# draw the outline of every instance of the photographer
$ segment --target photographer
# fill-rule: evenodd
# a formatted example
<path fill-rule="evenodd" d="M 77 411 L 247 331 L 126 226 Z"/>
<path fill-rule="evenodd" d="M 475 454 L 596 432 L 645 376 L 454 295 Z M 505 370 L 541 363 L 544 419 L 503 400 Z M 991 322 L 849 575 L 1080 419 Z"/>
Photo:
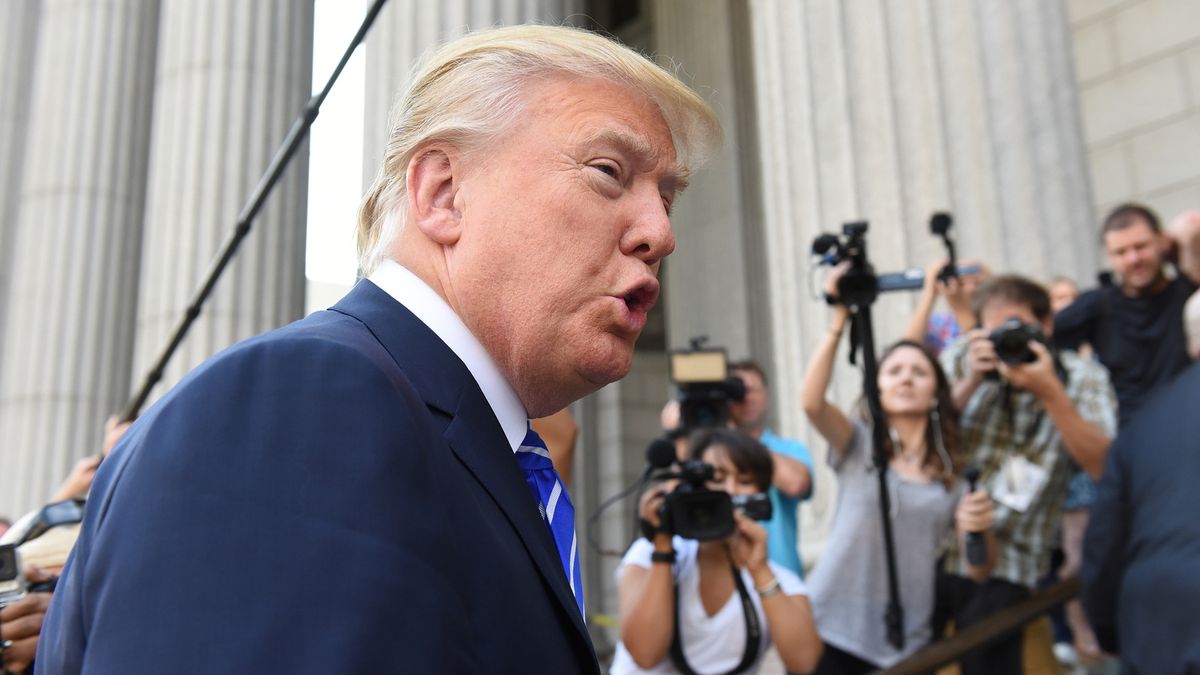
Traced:
<path fill-rule="evenodd" d="M 1094 479 L 1099 478 L 1116 424 L 1116 400 L 1105 369 L 1068 351 L 1053 354 L 1047 345 L 1053 328 L 1049 295 L 1041 285 L 1022 277 L 1006 274 L 983 283 L 972 300 L 981 328 L 968 333 L 942 353 L 942 363 L 954 383 L 955 404 L 960 408 L 964 443 L 969 462 L 982 469 L 982 480 L 997 502 L 994 532 L 998 545 L 998 559 L 990 577 L 983 582 L 971 577 L 957 556 L 947 558 L 951 601 L 958 630 L 1026 597 L 1048 571 L 1068 484 L 1077 464 Z M 987 648 L 971 653 L 962 661 L 963 674 L 1021 672 L 1022 640 L 1018 632 Z"/>
<path fill-rule="evenodd" d="M 639 539 L 630 548 L 617 572 L 621 617 L 621 641 L 610 672 L 614 675 L 633 673 L 688 673 L 677 665 L 671 654 L 675 639 L 688 668 L 705 673 L 756 673 L 763 653 L 773 641 L 785 666 L 790 672 L 810 673 L 821 652 L 803 582 L 787 569 L 767 560 L 767 530 L 742 512 L 735 512 L 735 531 L 729 538 L 707 541 L 685 539 L 662 531 L 661 509 L 672 484 L 661 484 L 646 492 L 639 503 L 640 514 L 653 532 L 653 540 Z M 724 428 L 698 431 L 689 442 L 689 456 L 714 467 L 708 488 L 735 496 L 763 493 L 771 486 L 772 460 L 766 448 L 752 438 Z M 758 645 L 749 642 L 751 621 L 761 627 Z M 746 607 L 753 607 L 754 617 L 746 617 Z M 751 662 L 745 663 L 748 654 L 756 654 Z"/>
<path fill-rule="evenodd" d="M 958 427 L 947 380 L 932 354 L 919 343 L 903 340 L 884 352 L 879 362 L 878 386 L 890 433 L 888 480 L 905 630 L 903 650 L 897 650 L 888 643 L 883 616 L 889 597 L 880 520 L 880 498 L 874 466 L 870 421 L 853 419 L 826 399 L 838 345 L 850 315 L 845 306 L 836 305 L 832 323 L 813 356 L 803 385 L 803 406 L 812 425 L 831 445 L 829 460 L 839 478 L 837 509 L 826 549 L 810 577 L 814 612 L 826 650 L 817 672 L 823 674 L 864 673 L 896 663 L 930 641 L 935 592 L 936 564 L 944 540 L 954 528 L 960 537 L 982 532 L 986 546 L 983 564 L 970 570 L 978 578 L 985 578 L 996 553 L 989 532 L 994 510 L 989 496 L 981 491 L 966 493 L 965 484 L 957 479 Z M 847 269 L 844 263 L 830 276 L 826 291 L 835 296 L 838 281 Z"/>

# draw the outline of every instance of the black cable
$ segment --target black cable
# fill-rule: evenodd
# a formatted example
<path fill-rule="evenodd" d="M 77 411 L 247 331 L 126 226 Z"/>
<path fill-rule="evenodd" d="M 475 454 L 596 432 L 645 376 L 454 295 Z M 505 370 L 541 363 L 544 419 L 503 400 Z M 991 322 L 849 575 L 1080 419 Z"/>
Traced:
<path fill-rule="evenodd" d="M 635 492 L 640 494 L 649 482 L 649 470 L 642 477 L 603 502 L 588 516 L 586 537 L 593 550 L 602 556 L 623 557 L 625 551 L 617 551 L 604 548 L 597 539 L 597 525 L 599 517 L 604 511 Z M 634 532 L 638 531 L 635 522 Z"/>

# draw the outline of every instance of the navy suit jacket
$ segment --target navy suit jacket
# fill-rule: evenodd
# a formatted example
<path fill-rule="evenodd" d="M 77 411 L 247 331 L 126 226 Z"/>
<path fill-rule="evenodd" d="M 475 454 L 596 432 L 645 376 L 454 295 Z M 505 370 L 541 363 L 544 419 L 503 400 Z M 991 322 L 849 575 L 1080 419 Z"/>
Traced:
<path fill-rule="evenodd" d="M 554 673 L 598 673 L 596 658 L 547 528 L 492 409 L 463 363 L 422 323 L 381 289 L 364 280 L 334 308 L 236 345 L 202 365 L 137 422 L 100 469 L 86 509 L 84 525 L 47 615 L 36 662 L 38 673 Z"/>
<path fill-rule="evenodd" d="M 1111 448 L 1089 521 L 1082 569 L 1083 603 L 1101 646 L 1120 655 L 1127 672 L 1153 674 L 1200 673 L 1200 513 L 1200 380 L 1200 364 L 1194 364 L 1169 385 L 1160 389 L 1120 433 Z"/>

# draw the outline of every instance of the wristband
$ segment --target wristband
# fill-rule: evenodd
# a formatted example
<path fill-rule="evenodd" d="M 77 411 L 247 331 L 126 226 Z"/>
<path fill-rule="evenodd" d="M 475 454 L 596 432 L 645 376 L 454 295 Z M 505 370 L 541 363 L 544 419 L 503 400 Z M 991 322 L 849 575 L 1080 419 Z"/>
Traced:
<path fill-rule="evenodd" d="M 760 598 L 765 599 L 778 594 L 782 592 L 781 586 L 778 578 L 772 578 L 771 582 L 760 588 L 756 588 Z"/>
<path fill-rule="evenodd" d="M 651 563 L 661 563 L 674 564 L 676 561 L 676 553 L 673 549 L 667 552 L 654 551 L 651 556 Z"/>

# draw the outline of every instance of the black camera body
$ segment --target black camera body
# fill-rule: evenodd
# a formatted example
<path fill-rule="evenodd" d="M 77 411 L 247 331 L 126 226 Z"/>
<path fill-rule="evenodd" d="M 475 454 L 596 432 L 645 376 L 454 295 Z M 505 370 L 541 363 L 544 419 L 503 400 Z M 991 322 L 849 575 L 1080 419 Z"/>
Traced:
<path fill-rule="evenodd" d="M 996 355 L 999 360 L 1009 365 L 1018 365 L 1035 362 L 1037 357 L 1029 345 L 1031 341 L 1037 341 L 1049 348 L 1050 344 L 1040 327 L 1034 324 L 1026 324 L 1014 317 L 1007 320 L 988 335 L 989 339 L 993 344 Z"/>
<path fill-rule="evenodd" d="M 660 529 L 671 534 L 694 540 L 705 541 L 724 539 L 734 532 L 734 510 L 739 510 L 754 519 L 762 521 L 769 520 L 772 514 L 772 506 L 768 495 L 762 494 L 731 496 L 723 491 L 712 490 L 705 484 L 713 478 L 714 467 L 698 460 L 692 460 L 683 464 L 678 473 L 668 474 L 664 478 L 676 478 L 681 481 L 674 490 L 665 495 L 663 504 L 659 511 Z"/>
<path fill-rule="evenodd" d="M 664 496 L 664 500 L 659 512 L 660 527 L 663 531 L 689 539 L 704 541 L 723 539 L 732 534 L 734 527 L 732 500 L 727 493 L 710 490 L 705 483 L 713 479 L 713 467 L 698 460 L 691 460 L 682 465 L 679 472 L 670 476 L 679 478 L 680 482 L 674 490 Z"/>
<path fill-rule="evenodd" d="M 0 545 L 0 608 L 23 597 L 28 589 L 21 567 L 20 557 L 15 544 Z"/>

